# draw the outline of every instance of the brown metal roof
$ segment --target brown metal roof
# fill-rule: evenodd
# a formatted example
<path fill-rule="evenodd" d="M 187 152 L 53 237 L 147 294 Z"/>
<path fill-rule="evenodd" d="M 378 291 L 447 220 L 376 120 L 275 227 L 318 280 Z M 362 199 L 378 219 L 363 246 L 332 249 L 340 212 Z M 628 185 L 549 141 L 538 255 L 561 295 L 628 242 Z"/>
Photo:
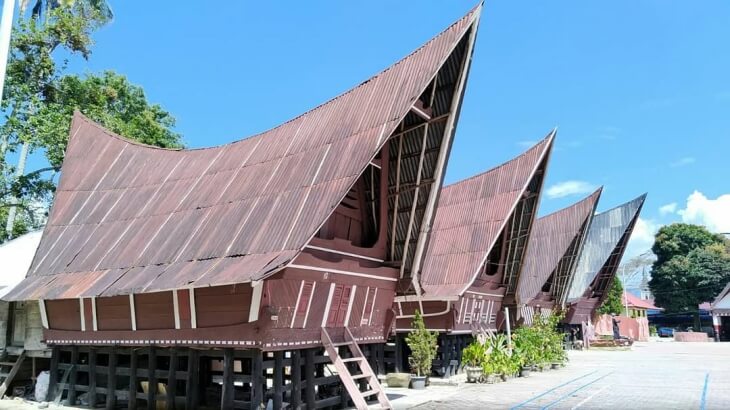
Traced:
<path fill-rule="evenodd" d="M 479 6 L 401 61 L 349 91 L 308 112 L 262 134 L 220 147 L 192 150 L 168 150 L 143 145 L 113 134 L 77 113 L 74 117 L 58 189 L 49 220 L 28 277 L 7 297 L 12 300 L 127 294 L 191 286 L 198 287 L 260 280 L 287 265 L 319 229 L 386 141 L 478 18 Z"/>
<path fill-rule="evenodd" d="M 596 207 L 602 189 L 598 189 L 588 197 L 570 206 L 535 220 L 516 293 L 516 300 L 519 305 L 526 304 L 538 295 L 544 285 L 555 271 L 575 241 L 582 242 L 582 237 L 586 231 Z M 568 275 L 570 275 L 575 261 L 579 255 L 580 245 L 579 243 L 576 250 L 572 255 L 567 255 L 571 260 L 567 262 Z M 562 284 L 567 285 L 569 281 Z"/>
<path fill-rule="evenodd" d="M 527 189 L 532 177 L 549 152 L 555 134 L 554 130 L 543 140 L 521 155 L 501 165 L 486 172 L 445 187 L 442 190 L 421 273 L 421 285 L 426 295 L 441 296 L 461 295 L 472 283 L 518 202 Z"/>

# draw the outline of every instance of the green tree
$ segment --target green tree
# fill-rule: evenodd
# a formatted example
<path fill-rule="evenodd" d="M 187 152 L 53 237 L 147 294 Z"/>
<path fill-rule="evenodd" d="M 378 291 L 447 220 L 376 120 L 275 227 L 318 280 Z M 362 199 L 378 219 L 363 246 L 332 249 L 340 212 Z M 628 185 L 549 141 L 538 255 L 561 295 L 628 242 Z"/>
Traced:
<path fill-rule="evenodd" d="M 411 350 L 411 354 L 408 359 L 412 370 L 419 376 L 428 376 L 431 372 L 432 362 L 436 355 L 438 347 L 437 345 L 438 333 L 428 331 L 423 320 L 423 318 L 419 310 L 416 310 L 412 325 L 413 330 L 406 336 L 406 342 Z"/>
<path fill-rule="evenodd" d="M 601 306 L 596 310 L 600 314 L 614 314 L 619 315 L 624 313 L 623 296 L 623 287 L 621 281 L 615 277 L 606 297 Z"/>
<path fill-rule="evenodd" d="M 9 211 L 0 213 L 0 220 L 7 228 L 0 236 L 0 242 L 17 234 L 13 221 L 20 219 L 31 223 L 25 224 L 27 229 L 37 228 L 51 200 L 55 186 L 54 179 L 62 161 L 67 141 L 69 125 L 73 111 L 78 110 L 116 132 L 147 144 L 165 147 L 182 147 L 180 136 L 172 130 L 175 122 L 173 117 L 159 106 L 148 103 L 142 88 L 131 84 L 122 76 L 109 71 L 99 75 L 64 75 L 67 60 L 58 58 L 58 52 L 65 56 L 89 58 L 93 44 L 92 33 L 111 19 L 111 11 L 105 1 L 97 0 L 75 1 L 39 1 L 34 4 L 30 19 L 20 18 L 13 32 L 6 82 L 2 104 L 5 120 L 0 126 L 0 207 Z M 49 165 L 29 172 L 25 172 L 25 158 L 34 153 L 45 156 Z M 30 215 L 31 210 L 40 209 L 41 215 Z M 19 161 L 14 165 L 11 160 L 17 157 Z M 18 209 L 18 218 L 12 216 Z"/>
<path fill-rule="evenodd" d="M 649 284 L 657 305 L 664 308 L 668 313 L 685 313 L 694 314 L 696 328 L 699 324 L 698 305 L 715 297 L 730 280 L 730 242 L 721 236 L 711 233 L 701 226 L 681 224 L 675 224 L 662 228 L 657 234 L 654 249 L 663 252 L 652 268 L 652 278 Z"/>

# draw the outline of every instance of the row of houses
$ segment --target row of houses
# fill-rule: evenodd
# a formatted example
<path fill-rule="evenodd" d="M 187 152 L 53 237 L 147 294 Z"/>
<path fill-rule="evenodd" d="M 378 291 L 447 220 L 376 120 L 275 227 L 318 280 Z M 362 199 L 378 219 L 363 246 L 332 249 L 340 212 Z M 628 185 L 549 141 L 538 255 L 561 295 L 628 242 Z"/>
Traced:
<path fill-rule="evenodd" d="M 556 131 L 521 155 L 484 173 L 447 186 L 442 185 L 465 91 L 481 9 L 480 5 L 407 57 L 351 90 L 269 131 L 220 147 L 191 150 L 170 150 L 142 145 L 114 134 L 76 112 L 53 206 L 26 276 L 4 296 L 10 312 L 8 322 L 18 321 L 18 312 L 41 326 L 20 345 L 12 337 L 7 352 L 12 369 L 21 368 L 24 356 L 33 357 L 33 375 L 39 367 L 50 367 L 50 395 L 71 404 L 108 407 L 257 408 L 262 403 L 308 409 L 353 405 L 362 409 L 368 400 L 378 400 L 382 407 L 390 407 L 376 373 L 406 369 L 407 348 L 403 342 L 416 310 L 421 311 L 429 328 L 439 332 L 441 371 L 459 361 L 461 349 L 474 334 L 499 332 L 507 325 L 529 325 L 536 315 L 560 309 L 568 326 L 590 321 L 606 294 L 644 201 L 645 195 L 598 214 L 600 189 L 572 206 L 540 218 L 536 218 Z"/>

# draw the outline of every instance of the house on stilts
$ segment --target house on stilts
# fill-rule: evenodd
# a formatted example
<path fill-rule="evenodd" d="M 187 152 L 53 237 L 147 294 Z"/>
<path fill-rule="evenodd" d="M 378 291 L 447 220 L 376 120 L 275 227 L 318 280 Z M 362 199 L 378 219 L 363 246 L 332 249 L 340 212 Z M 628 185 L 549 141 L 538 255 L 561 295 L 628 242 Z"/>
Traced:
<path fill-rule="evenodd" d="M 613 282 L 623 255 L 646 198 L 646 193 L 633 200 L 614 208 L 595 215 L 592 221 L 570 285 L 567 300 L 567 311 L 563 323 L 570 325 L 579 325 L 590 322 L 594 319 L 597 310 L 607 295 Z"/>
<path fill-rule="evenodd" d="M 12 393 L 14 387 L 22 387 L 30 385 L 40 369 L 46 369 L 50 361 L 50 351 L 43 342 L 42 323 L 40 311 L 38 303 L 6 300 L 5 296 L 19 283 L 24 279 L 40 241 L 42 232 L 38 231 L 23 235 L 0 245 L 0 396 Z"/>
<path fill-rule="evenodd" d="M 142 145 L 114 134 L 77 113 L 72 122 L 68 146 L 52 211 L 27 278 L 6 296 L 11 301 L 38 301 L 45 341 L 52 348 L 50 394 L 72 404 L 159 408 L 185 407 L 258 408 L 262 403 L 311 409 L 352 404 L 363 409 L 368 399 L 390 406 L 359 346 L 386 341 L 395 323 L 394 295 L 413 287 L 421 261 L 459 114 L 481 10 L 479 6 L 401 61 L 349 91 L 308 112 L 264 133 L 220 147 L 190 150 L 168 150 Z"/>
<path fill-rule="evenodd" d="M 431 330 L 439 332 L 439 354 L 434 366 L 436 371 L 445 375 L 451 374 L 458 368 L 461 351 L 474 333 L 489 333 L 499 330 L 504 324 L 503 306 L 515 306 L 517 285 L 540 195 L 555 134 L 553 130 L 546 138 L 519 156 L 491 170 L 447 186 L 442 189 L 422 268 L 416 270 L 420 293 L 397 295 L 394 308 L 397 316 L 395 347 L 397 368 L 403 368 L 403 337 L 410 329 L 415 310 L 422 312 L 426 326 Z"/>
<path fill-rule="evenodd" d="M 578 258 L 586 237 L 603 188 L 599 188 L 594 193 L 570 206 L 539 218 L 535 221 L 516 291 L 518 324 L 531 325 L 536 314 L 546 315 L 554 311 L 563 311 L 567 300 L 567 296 Z"/>

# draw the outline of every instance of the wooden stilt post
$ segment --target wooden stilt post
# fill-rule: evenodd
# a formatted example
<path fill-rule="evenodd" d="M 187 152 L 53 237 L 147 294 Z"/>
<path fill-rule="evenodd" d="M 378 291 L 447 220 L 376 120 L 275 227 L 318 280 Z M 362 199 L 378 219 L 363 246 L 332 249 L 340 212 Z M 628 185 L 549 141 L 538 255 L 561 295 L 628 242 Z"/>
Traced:
<path fill-rule="evenodd" d="M 117 361 L 116 348 L 112 347 L 109 353 L 108 366 L 107 376 L 106 399 L 106 408 L 110 410 L 114 409 L 116 405 L 116 365 Z"/>
<path fill-rule="evenodd" d="M 186 379 L 186 409 L 193 409 L 197 408 L 198 402 L 198 392 L 199 388 L 198 381 L 199 358 L 197 349 L 188 349 L 187 381 Z"/>
<path fill-rule="evenodd" d="M 349 399 L 349 395 L 346 388 L 342 383 L 340 390 L 340 408 L 347 408 L 348 401 Z M 338 354 L 342 357 L 346 357 L 349 352 L 349 348 L 345 346 L 340 346 L 338 349 Z M 346 362 L 345 366 L 350 367 Z M 352 369 L 347 369 L 350 370 Z"/>
<path fill-rule="evenodd" d="M 377 361 L 378 367 L 375 369 L 376 375 L 381 374 L 386 374 L 385 366 L 384 347 L 384 343 L 376 343 Z M 374 399 L 376 399 L 376 396 L 370 396 Z"/>
<path fill-rule="evenodd" d="M 137 350 L 134 348 L 130 348 L 130 366 L 129 370 L 130 372 L 129 381 L 128 404 L 128 409 L 132 410 L 136 409 L 137 395 Z"/>
<path fill-rule="evenodd" d="M 274 352 L 273 387 L 274 387 L 273 408 L 281 408 L 283 401 L 283 376 L 284 370 L 283 361 L 284 351 L 278 351 Z"/>
<path fill-rule="evenodd" d="M 176 347 L 169 348 L 170 354 L 170 359 L 169 364 L 167 384 L 166 395 L 166 400 L 167 410 L 174 410 L 175 408 L 176 387 L 177 381 L 177 376 L 176 374 L 178 366 L 178 351 Z"/>
<path fill-rule="evenodd" d="M 314 352 L 315 349 L 311 348 L 305 350 L 305 370 L 306 388 L 305 393 L 307 409 L 315 409 L 315 384 L 314 386 L 316 375 L 315 375 Z"/>
<path fill-rule="evenodd" d="M 232 410 L 234 407 L 234 383 L 233 379 L 234 367 L 234 352 L 232 348 L 224 348 L 223 377 L 223 381 L 221 401 L 221 410 Z M 257 408 L 252 403 L 251 408 Z"/>
<path fill-rule="evenodd" d="M 147 403 L 147 410 L 156 410 L 157 382 L 157 377 L 156 372 L 157 368 L 156 351 L 155 346 L 151 345 L 148 349 L 148 380 Z"/>
<path fill-rule="evenodd" d="M 301 405 L 301 384 L 302 380 L 301 369 L 301 350 L 294 350 L 291 354 L 291 383 L 290 398 L 291 408 L 298 409 Z"/>
<path fill-rule="evenodd" d="M 74 406 L 76 402 L 76 395 L 77 373 L 77 369 L 79 361 L 79 357 L 78 346 L 74 345 L 71 349 L 71 367 L 69 376 L 68 387 L 68 394 L 67 398 L 69 406 Z"/>
<path fill-rule="evenodd" d="M 403 365 L 403 342 L 401 334 L 396 333 L 395 338 L 395 372 L 403 372 L 405 369 Z"/>
<path fill-rule="evenodd" d="M 58 366 L 59 362 L 60 350 L 58 346 L 54 346 L 52 349 L 52 356 L 51 358 L 50 369 L 49 386 L 46 398 L 46 400 L 51 401 L 55 398 L 54 394 L 57 386 L 58 380 Z"/>
<path fill-rule="evenodd" d="M 88 397 L 89 407 L 95 407 L 97 403 L 96 380 L 97 375 L 96 372 L 96 359 L 97 353 L 95 347 L 90 347 L 89 352 L 88 366 L 89 370 L 88 379 L 89 377 L 89 386 Z"/>
<path fill-rule="evenodd" d="M 254 409 L 259 407 L 263 401 L 264 396 L 265 382 L 263 380 L 263 352 L 259 350 L 253 349 L 251 381 L 252 385 L 251 408 Z"/>

